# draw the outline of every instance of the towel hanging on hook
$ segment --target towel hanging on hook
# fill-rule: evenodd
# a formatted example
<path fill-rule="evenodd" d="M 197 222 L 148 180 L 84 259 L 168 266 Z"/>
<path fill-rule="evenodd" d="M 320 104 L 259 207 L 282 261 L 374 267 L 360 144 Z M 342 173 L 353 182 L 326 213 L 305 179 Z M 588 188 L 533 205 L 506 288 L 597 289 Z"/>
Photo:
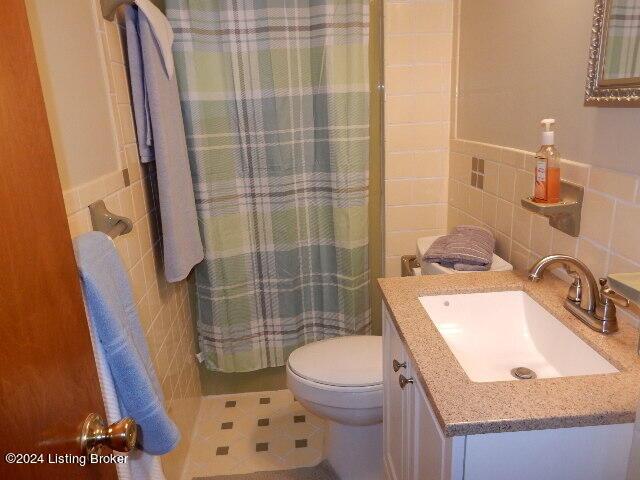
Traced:
<path fill-rule="evenodd" d="M 110 21 L 114 20 L 116 13 L 118 7 L 122 5 L 136 5 L 144 14 L 148 20 L 161 52 L 166 73 L 169 79 L 173 78 L 175 70 L 172 49 L 174 38 L 174 34 L 169 21 L 158 7 L 150 0 L 101 0 L 101 6 L 102 14 L 105 19 Z"/>

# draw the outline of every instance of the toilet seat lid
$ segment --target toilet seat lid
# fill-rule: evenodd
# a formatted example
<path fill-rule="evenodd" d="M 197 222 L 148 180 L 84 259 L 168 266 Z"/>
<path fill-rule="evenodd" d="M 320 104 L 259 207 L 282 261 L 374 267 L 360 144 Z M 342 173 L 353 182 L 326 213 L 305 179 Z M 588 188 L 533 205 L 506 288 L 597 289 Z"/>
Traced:
<path fill-rule="evenodd" d="M 315 342 L 296 349 L 289 357 L 288 362 L 289 368 L 296 374 L 308 380 L 322 384 L 343 387 L 353 387 L 377 385 L 382 384 L 383 379 L 382 368 L 382 338 L 378 336 L 349 336 L 329 339 Z"/>

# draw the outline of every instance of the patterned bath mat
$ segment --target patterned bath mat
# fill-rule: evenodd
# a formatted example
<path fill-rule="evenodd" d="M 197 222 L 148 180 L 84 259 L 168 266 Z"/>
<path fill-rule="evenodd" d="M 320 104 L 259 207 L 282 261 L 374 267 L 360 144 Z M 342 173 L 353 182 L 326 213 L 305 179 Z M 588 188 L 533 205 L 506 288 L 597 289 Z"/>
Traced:
<path fill-rule="evenodd" d="M 196 477 L 192 480 L 340 480 L 327 461 L 324 461 L 315 467 L 309 467 L 287 470 L 257 472 L 248 474 L 230 475 L 203 477 Z"/>

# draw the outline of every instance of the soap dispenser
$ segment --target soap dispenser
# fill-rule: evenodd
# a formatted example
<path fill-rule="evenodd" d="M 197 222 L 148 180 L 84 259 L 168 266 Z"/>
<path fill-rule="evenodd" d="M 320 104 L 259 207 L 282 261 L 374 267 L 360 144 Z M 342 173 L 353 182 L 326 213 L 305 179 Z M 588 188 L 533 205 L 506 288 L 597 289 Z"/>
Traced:
<path fill-rule="evenodd" d="M 541 137 L 541 146 L 535 156 L 536 164 L 534 175 L 535 175 L 535 180 L 534 201 L 542 203 L 558 203 L 560 200 L 560 156 L 558 151 L 555 146 L 555 138 L 554 131 L 550 129 L 555 123 L 555 119 L 545 119 L 540 122 L 543 127 Z"/>

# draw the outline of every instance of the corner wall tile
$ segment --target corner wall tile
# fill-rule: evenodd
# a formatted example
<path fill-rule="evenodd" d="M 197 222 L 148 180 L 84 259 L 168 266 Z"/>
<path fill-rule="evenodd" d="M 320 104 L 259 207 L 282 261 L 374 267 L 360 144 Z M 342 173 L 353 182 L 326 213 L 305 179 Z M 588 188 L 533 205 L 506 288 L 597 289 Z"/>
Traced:
<path fill-rule="evenodd" d="M 447 184 L 445 179 L 441 178 L 437 178 L 433 179 L 417 179 L 412 181 L 411 190 L 411 200 L 413 204 L 426 204 L 446 202 L 447 194 Z"/>
<path fill-rule="evenodd" d="M 109 59 L 113 62 L 125 63 L 124 62 L 123 50 L 121 44 L 120 32 L 116 23 L 102 19 L 104 29 L 106 36 L 109 55 Z"/>
<path fill-rule="evenodd" d="M 635 176 L 627 175 L 610 170 L 595 167 L 591 169 L 589 187 L 600 192 L 607 194 L 626 201 L 633 201 L 635 198 L 638 180 Z"/>
<path fill-rule="evenodd" d="M 63 197 L 66 212 L 68 216 L 77 211 L 82 207 L 78 193 L 78 189 L 75 189 L 64 192 Z"/>
<path fill-rule="evenodd" d="M 68 217 L 68 220 L 71 237 L 75 237 L 83 234 L 88 232 L 92 230 L 90 218 L 88 210 L 84 207 L 83 209 L 75 213 Z"/>
<path fill-rule="evenodd" d="M 119 170 L 114 172 L 103 177 L 104 195 L 110 195 L 121 190 L 124 186 L 124 181 L 121 170 Z"/>
<path fill-rule="evenodd" d="M 113 193 L 103 199 L 105 206 L 109 211 L 114 212 L 116 213 L 121 211 L 119 196 L 117 193 Z"/>
<path fill-rule="evenodd" d="M 122 64 L 113 62 L 111 65 L 111 74 L 114 84 L 114 92 L 116 96 L 116 100 L 118 104 L 126 104 L 130 102 L 129 95 L 129 91 L 127 75 L 125 66 Z"/>
<path fill-rule="evenodd" d="M 631 273 L 640 271 L 640 263 L 635 263 L 627 259 L 611 253 L 610 264 L 610 272 L 621 273 Z"/>
<path fill-rule="evenodd" d="M 514 195 L 514 203 L 519 203 L 520 199 L 533 196 L 534 191 L 534 183 L 535 181 L 533 173 L 522 170 L 518 170 L 517 172 Z"/>
<path fill-rule="evenodd" d="M 640 206 L 631 205 L 623 203 L 617 203 L 616 208 L 613 230 L 612 250 L 617 254 L 621 255 L 634 262 L 640 263 L 640 249 L 638 248 L 640 236 Z"/>
<path fill-rule="evenodd" d="M 515 207 L 513 218 L 513 239 L 522 245 L 524 248 L 529 249 L 531 241 L 531 233 L 532 213 L 520 207 Z"/>
<path fill-rule="evenodd" d="M 525 156 L 523 151 L 505 148 L 502 152 L 502 163 L 509 166 L 519 169 L 523 169 Z"/>
<path fill-rule="evenodd" d="M 552 229 L 552 249 L 554 253 L 564 254 L 574 256 L 576 255 L 578 239 L 574 237 L 572 237 L 556 229 Z"/>
<path fill-rule="evenodd" d="M 501 198 L 509 202 L 513 203 L 514 199 L 515 186 L 516 174 L 516 169 L 510 166 L 502 165 L 499 168 L 498 195 Z"/>
<path fill-rule="evenodd" d="M 133 183 L 140 179 L 142 175 L 141 176 L 140 156 L 139 158 L 138 148 L 136 144 L 132 144 L 125 146 L 125 154 L 126 164 L 129 172 L 130 180 Z"/>
<path fill-rule="evenodd" d="M 578 247 L 577 256 L 589 267 L 596 279 L 606 277 L 608 260 L 609 254 L 607 250 L 581 237 L 578 242 Z"/>
<path fill-rule="evenodd" d="M 469 193 L 469 204 L 468 213 L 474 218 L 479 220 L 482 218 L 483 198 L 483 191 L 477 188 L 469 187 L 468 191 Z"/>
<path fill-rule="evenodd" d="M 561 175 L 563 179 L 576 183 L 583 186 L 587 186 L 589 182 L 590 168 L 588 165 L 564 159 L 561 159 Z"/>
<path fill-rule="evenodd" d="M 530 261 L 531 253 L 525 246 L 521 245 L 514 240 L 512 243 L 511 257 L 510 257 L 514 270 L 521 272 L 526 272 L 530 267 Z"/>
<path fill-rule="evenodd" d="M 548 218 L 537 214 L 532 214 L 531 235 L 531 251 L 540 256 L 543 256 L 551 254 L 552 227 L 550 227 Z"/>
<path fill-rule="evenodd" d="M 500 199 L 498 201 L 497 210 L 499 213 L 497 216 L 496 225 L 496 229 L 503 234 L 512 237 L 513 214 L 514 208 L 513 204 L 504 200 Z"/>
<path fill-rule="evenodd" d="M 502 258 L 506 260 L 511 258 L 511 236 L 503 234 L 499 232 L 495 232 L 496 246 L 495 253 Z"/>
<path fill-rule="evenodd" d="M 497 198 L 492 195 L 486 193 L 483 195 L 482 210 L 482 221 L 490 227 L 495 228 L 496 227 L 497 211 L 497 205 L 498 201 Z"/>
<path fill-rule="evenodd" d="M 412 200 L 412 180 L 387 180 L 385 183 L 385 203 L 389 206 L 410 205 L 414 203 Z"/>
<path fill-rule="evenodd" d="M 133 116 L 130 105 L 125 103 L 126 104 L 118 104 L 117 106 L 118 118 L 120 123 L 122 134 L 122 138 L 125 145 L 137 142 L 136 141 L 136 137 Z"/>
<path fill-rule="evenodd" d="M 105 186 L 101 177 L 96 179 L 81 186 L 78 190 L 78 194 L 80 203 L 83 208 L 93 203 L 98 200 L 102 199 L 106 194 Z"/>
<path fill-rule="evenodd" d="M 490 161 L 485 161 L 484 188 L 485 191 L 489 193 L 494 195 L 498 195 L 499 168 L 497 163 Z"/>
<path fill-rule="evenodd" d="M 582 210 L 581 227 L 581 235 L 585 236 L 605 246 L 609 245 L 614 217 L 614 207 L 615 203 L 612 198 L 602 195 L 592 190 L 588 190 L 585 192 Z"/>

